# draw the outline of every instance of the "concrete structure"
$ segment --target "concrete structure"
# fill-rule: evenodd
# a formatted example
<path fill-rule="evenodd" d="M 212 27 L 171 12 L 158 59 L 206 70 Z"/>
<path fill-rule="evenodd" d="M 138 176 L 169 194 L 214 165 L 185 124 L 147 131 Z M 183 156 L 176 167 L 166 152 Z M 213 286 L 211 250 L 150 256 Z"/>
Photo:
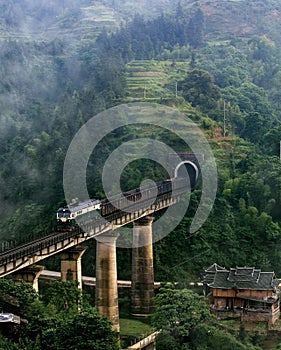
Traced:
<path fill-rule="evenodd" d="M 148 350 L 154 350 L 155 348 L 155 338 L 158 332 L 154 332 L 143 339 L 132 345 L 127 348 L 129 350 L 137 350 L 141 349 Z"/>
<path fill-rule="evenodd" d="M 196 184 L 200 172 L 200 168 L 202 164 L 203 164 L 205 160 L 204 158 L 204 154 L 199 153 L 197 154 L 185 152 L 177 152 L 177 154 L 169 154 L 169 164 L 171 165 L 171 169 L 174 173 L 174 177 L 178 177 L 182 167 L 185 166 L 188 173 L 189 174 L 190 182 L 191 189 L 193 190 Z M 180 164 L 178 158 L 178 156 L 181 160 Z"/>
<path fill-rule="evenodd" d="M 119 318 L 118 299 L 117 276 L 116 246 L 116 241 L 119 235 L 114 231 L 110 231 L 98 237 L 96 249 L 96 305 L 98 312 L 102 315 L 107 316 L 111 320 L 114 330 L 119 331 Z"/>
<path fill-rule="evenodd" d="M 152 234 L 152 227 L 153 217 L 147 216 L 134 222 L 133 235 L 132 264 L 132 282 L 131 305 L 131 313 L 134 315 L 147 315 L 153 313 L 154 283 L 153 255 Z"/>
<path fill-rule="evenodd" d="M 32 283 L 33 288 L 38 292 L 39 291 L 38 284 L 38 279 L 40 275 L 44 268 L 44 266 L 38 265 L 32 265 L 25 268 L 15 272 L 12 275 L 13 280 L 17 283 L 19 283 L 22 281 Z"/>
<path fill-rule="evenodd" d="M 128 213 L 121 212 L 109 221 L 105 220 L 95 221 L 87 226 L 87 232 L 80 229 L 66 232 L 54 232 L 54 233 L 38 239 L 34 241 L 12 249 L 0 255 L 0 278 L 34 264 L 41 260 L 62 252 L 72 247 L 82 244 L 88 240 L 100 237 L 108 232 L 118 229 L 119 227 L 133 222 L 141 218 L 152 214 L 157 211 L 164 209 L 179 202 L 182 194 L 186 192 L 184 188 L 181 192 L 177 192 L 171 197 L 164 195 L 162 198 L 158 198 L 156 203 L 152 203 L 148 208 L 145 201 L 143 209 L 141 206 L 137 207 L 135 211 Z"/>
<path fill-rule="evenodd" d="M 114 329 L 119 330 L 118 297 L 117 289 L 116 240 L 119 235 L 114 232 L 121 226 L 134 222 L 134 238 L 132 284 L 132 314 L 145 315 L 153 313 L 154 280 L 152 242 L 152 223 L 153 219 L 149 216 L 155 212 L 176 204 L 180 201 L 182 194 L 187 193 L 184 186 L 170 193 L 160 193 L 156 201 L 153 192 L 151 199 L 155 199 L 148 207 L 146 202 L 135 203 L 132 212 L 127 213 L 122 211 L 114 212 L 107 221 L 100 217 L 87 224 L 87 228 L 71 230 L 66 232 L 54 232 L 30 242 L 1 253 L 0 260 L 0 278 L 14 273 L 14 280 L 26 280 L 33 283 L 34 288 L 38 291 L 38 276 L 42 268 L 29 268 L 36 263 L 55 254 L 61 254 L 61 277 L 63 281 L 70 280 L 77 280 L 81 289 L 82 285 L 81 258 L 86 248 L 78 246 L 91 239 L 97 239 L 96 275 L 96 307 L 101 314 L 109 317 L 113 324 Z M 191 172 L 194 178 L 191 182 L 193 190 L 199 174 L 199 169 L 195 155 L 181 153 L 179 158 L 183 161 L 178 164 L 178 156 L 171 165 L 175 174 L 179 174 L 182 166 L 191 166 Z M 202 154 L 199 163 L 205 158 Z"/>
<path fill-rule="evenodd" d="M 61 262 L 61 279 L 63 282 L 68 281 L 77 281 L 78 283 L 78 288 L 82 289 L 82 273 L 81 260 L 82 256 L 86 250 L 88 248 L 85 246 L 75 246 L 65 251 L 60 254 Z"/>

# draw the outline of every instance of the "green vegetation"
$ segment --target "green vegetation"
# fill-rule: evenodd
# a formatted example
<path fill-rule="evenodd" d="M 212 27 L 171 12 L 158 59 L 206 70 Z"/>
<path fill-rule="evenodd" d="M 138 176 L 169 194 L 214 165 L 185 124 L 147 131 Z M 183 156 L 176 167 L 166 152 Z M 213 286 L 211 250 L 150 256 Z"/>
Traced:
<path fill-rule="evenodd" d="M 132 318 L 120 318 L 120 333 L 121 347 L 124 348 L 144 338 L 153 332 L 153 329 L 151 325 L 140 320 Z"/>
<path fill-rule="evenodd" d="M 64 202 L 62 179 L 63 162 L 70 141 L 81 125 L 94 115 L 104 109 L 126 101 L 143 100 L 169 104 L 181 110 L 201 127 L 209 139 L 216 156 L 219 173 L 219 187 L 216 204 L 209 219 L 196 235 L 188 236 L 188 225 L 200 198 L 200 189 L 194 192 L 188 216 L 169 237 L 155 245 L 156 277 L 162 280 L 176 279 L 180 280 L 199 279 L 203 267 L 214 261 L 227 266 L 243 264 L 254 265 L 280 273 L 279 259 L 280 211 L 280 181 L 279 142 L 281 138 L 280 117 L 279 81 L 281 56 L 279 43 L 269 36 L 258 35 L 241 38 L 226 38 L 208 42 L 208 36 L 203 32 L 202 45 L 195 48 L 188 41 L 188 37 L 179 39 L 174 17 L 168 12 L 162 16 L 147 21 L 138 15 L 112 35 L 103 30 L 97 39 L 78 42 L 74 39 L 70 42 L 57 38 L 49 38 L 44 41 L 31 39 L 18 41 L 12 39 L 1 42 L 1 99 L 2 103 L 0 156 L 1 160 L 0 197 L 1 203 L 0 224 L 1 242 L 8 246 L 9 241 L 19 244 L 53 231 L 55 210 Z M 88 186 L 92 197 L 101 198 L 103 194 L 100 177 L 102 166 L 108 154 L 124 141 L 153 133 L 156 138 L 164 141 L 181 151 L 181 143 L 171 136 L 158 130 L 124 128 L 109 135 L 100 145 L 89 164 Z M 138 185 L 145 176 L 158 178 L 162 175 L 157 167 L 147 163 L 136 162 L 125 171 L 122 181 L 123 188 L 129 189 Z M 127 278 L 130 267 L 130 253 L 124 251 L 121 265 L 120 270 Z M 182 4 L 182 8 L 177 8 L 178 15 L 191 19 L 195 13 Z M 16 12 L 2 4 L 4 16 L 19 16 L 23 7 Z M 144 42 L 151 48 L 142 47 L 144 31 L 136 30 L 144 26 L 146 35 L 151 39 Z M 19 22 L 10 20 L 5 24 L 11 29 Z M 188 22 L 181 19 L 178 24 L 187 30 Z M 241 5 L 249 6 L 244 2 L 232 2 L 231 6 Z M 85 255 L 86 268 L 93 265 L 87 263 L 92 257 Z M 202 10 L 204 16 L 208 5 L 203 3 Z M 153 60 L 137 60 L 149 55 Z M 225 103 L 226 121 L 222 123 Z M 88 8 L 92 4 L 85 2 L 82 7 Z M 171 32 L 169 36 L 163 35 L 167 29 Z M 219 11 L 220 6 L 214 2 L 214 7 Z M 172 249 L 177 254 L 169 254 Z"/>
<path fill-rule="evenodd" d="M 138 320 L 134 319 L 122 319 L 121 317 L 120 322 L 120 330 L 121 328 L 120 335 L 129 337 L 128 336 L 136 338 L 141 338 L 141 339 L 145 337 L 145 335 L 149 334 L 153 331 L 152 330 L 151 326 Z"/>
<path fill-rule="evenodd" d="M 281 108 L 280 79 L 281 75 L 280 2 L 276 0 L 260 1 L 179 1 L 157 0 L 136 2 L 128 0 L 80 1 L 76 0 L 68 1 L 0 0 L 0 140 L 0 204 L 0 245 L 3 249 L 53 232 L 55 213 L 58 207 L 65 204 L 63 189 L 63 165 L 68 146 L 79 128 L 94 115 L 113 106 L 134 101 L 146 101 L 169 105 L 183 112 L 199 126 L 207 137 L 215 155 L 218 168 L 218 190 L 215 204 L 208 219 L 198 232 L 190 235 L 189 226 L 201 198 L 200 184 L 192 194 L 188 213 L 177 228 L 165 238 L 154 245 L 155 279 L 163 281 L 177 281 L 182 288 L 188 286 L 190 281 L 200 281 L 203 268 L 214 262 L 227 267 L 248 265 L 267 270 L 273 270 L 280 277 L 281 236 L 281 165 L 279 157 L 281 134 Z M 129 126 L 110 133 L 98 146 L 88 163 L 87 182 L 90 195 L 96 199 L 104 196 L 101 178 L 103 164 L 112 151 L 124 142 L 143 137 L 152 137 L 180 151 L 186 151 L 178 138 L 160 128 Z M 223 335 L 218 326 L 204 321 L 203 326 L 187 329 L 198 349 L 220 347 L 229 342 L 238 349 L 244 348 L 232 335 Z M 126 167 L 121 179 L 121 188 L 126 190 L 137 187 L 144 178 L 160 179 L 167 175 L 159 166 L 150 161 L 136 161 Z M 117 249 L 119 278 L 130 279 L 131 263 L 131 251 L 124 249 Z M 91 242 L 83 258 L 84 275 L 93 275 L 95 243 Z M 55 319 L 43 308 L 53 301 L 42 295 L 39 313 L 46 322 L 45 337 L 49 333 L 48 325 Z M 73 330 L 73 320 L 80 322 L 80 317 L 78 313 L 63 321 L 60 317 L 57 331 Z M 48 268 L 57 268 L 55 257 L 46 262 Z M 0 348 L 15 349 L 14 344 L 1 345 L 5 340 L 0 338 Z M 34 329 L 33 339 L 40 343 L 39 330 Z M 206 340 L 200 346 L 194 331 Z M 86 308 L 85 315 L 91 324 L 98 316 L 91 318 Z M 8 284 L 0 286 L 10 293 Z M 55 342 L 58 334 L 50 332 Z M 59 349 L 70 344 L 57 344 Z M 77 296 L 66 302 L 72 304 Z"/>
<path fill-rule="evenodd" d="M 19 302 L 18 314 L 23 314 L 26 321 L 15 327 L 6 330 L 6 335 L 10 340 L 1 337 L 0 340 L 1 349 L 26 350 L 32 349 L 37 350 L 49 350 L 70 349 L 75 350 L 79 346 L 86 350 L 90 349 L 103 350 L 115 350 L 119 349 L 118 340 L 118 334 L 111 330 L 111 324 L 106 318 L 99 315 L 94 307 L 90 306 L 87 301 L 87 295 L 81 294 L 77 287 L 76 283 L 68 282 L 51 282 L 44 290 L 44 294 L 39 296 L 33 291 L 31 285 L 23 282 L 19 286 L 8 280 L 0 279 L 0 297 L 5 293 L 15 297 Z"/>
<path fill-rule="evenodd" d="M 169 285 L 160 289 L 160 293 L 156 296 L 155 301 L 156 310 L 154 316 L 154 324 L 159 333 L 156 338 L 156 348 L 161 350 L 180 349 L 216 350 L 217 349 L 226 350 L 231 349 L 240 350 L 253 349 L 262 349 L 252 345 L 247 338 L 246 333 L 241 325 L 239 333 L 236 336 L 227 331 L 223 326 L 219 324 L 211 313 L 210 307 L 202 297 L 195 293 L 187 289 L 178 290 L 174 286 Z"/>
<path fill-rule="evenodd" d="M 278 42 L 263 36 L 253 36 L 208 42 L 208 37 L 205 29 L 204 44 L 195 50 L 188 42 L 178 43 L 174 18 L 167 14 L 146 22 L 144 18 L 137 16 L 117 33 L 109 35 L 103 30 L 97 40 L 70 43 L 56 38 L 43 42 L 29 40 L 1 42 L 2 77 L 1 82 L 2 100 L 1 129 L 1 240 L 19 243 L 45 234 L 53 230 L 53 218 L 57 207 L 63 203 L 62 168 L 67 147 L 78 128 L 93 115 L 106 108 L 124 101 L 145 100 L 176 106 L 194 120 L 206 133 L 214 150 L 219 168 L 219 188 L 216 205 L 211 216 L 202 229 L 194 236 L 188 236 L 189 217 L 195 209 L 200 197 L 199 190 L 194 193 L 189 214 L 176 231 L 155 246 L 156 274 L 158 279 L 200 278 L 202 267 L 215 260 L 224 265 L 251 264 L 279 273 L 280 179 L 279 147 L 280 133 L 279 83 L 280 67 L 280 47 Z M 101 165 L 113 148 L 125 140 L 144 135 L 149 136 L 152 130 L 127 129 L 109 136 L 100 147 L 89 168 L 89 188 L 93 197 L 101 197 L 103 193 L 100 183 Z M 132 188 L 148 175 L 152 177 L 159 171 L 147 164 L 134 163 L 139 167 L 138 173 L 133 167 L 126 169 L 122 183 Z M 149 47 L 142 47 L 144 56 L 149 53 L 154 60 L 136 60 L 143 54 L 140 50 L 144 32 L 135 29 L 144 27 L 147 35 L 155 40 L 149 52 Z M 226 101 L 226 138 L 223 139 L 223 101 Z M 157 138 L 176 144 L 172 137 L 157 131 Z M 201 91 L 204 74 L 209 80 L 211 89 Z M 167 27 L 176 31 L 174 36 L 162 36 Z M 184 14 L 191 19 L 194 13 L 183 7 Z M 119 270 L 129 277 L 129 269 L 121 266 Z M 242 2 L 231 2 L 229 6 L 242 6 Z M 180 268 L 174 274 L 175 266 L 184 261 Z M 221 5 L 213 3 L 218 12 Z M 208 12 L 208 6 L 204 3 L 203 10 Z M 178 8 L 178 17 L 183 15 Z M 250 247 L 255 249 L 248 255 Z M 194 259 L 198 262 L 194 270 Z M 170 254 L 174 248 L 177 254 Z M 122 252 L 129 259 L 130 254 Z M 127 267 L 130 262 L 124 258 Z M 19 22 L 14 19 L 13 26 Z"/>
<path fill-rule="evenodd" d="M 132 60 L 126 65 L 126 69 L 127 95 L 126 100 L 148 100 L 151 98 L 158 102 L 162 99 L 174 98 L 177 93 L 177 84 L 182 78 L 182 76 L 188 69 L 186 62 L 175 62 L 167 60 L 163 61 L 155 60 Z"/>

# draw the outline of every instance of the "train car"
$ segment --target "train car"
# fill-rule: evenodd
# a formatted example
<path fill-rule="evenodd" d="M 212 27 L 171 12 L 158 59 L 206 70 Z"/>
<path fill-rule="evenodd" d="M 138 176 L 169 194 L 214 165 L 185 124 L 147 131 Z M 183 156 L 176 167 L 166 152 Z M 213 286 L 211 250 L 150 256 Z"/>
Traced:
<path fill-rule="evenodd" d="M 90 199 L 84 202 L 69 205 L 69 206 L 57 209 L 57 231 L 71 231 L 77 227 L 76 220 L 79 219 L 79 224 L 83 223 L 87 224 L 96 218 L 99 214 L 105 218 L 110 215 L 119 212 L 126 211 L 126 208 L 130 207 L 136 204 L 139 205 L 152 198 L 157 198 L 164 195 L 168 195 L 174 193 L 181 193 L 183 188 L 187 188 L 187 184 L 186 179 L 177 177 L 169 179 L 156 183 L 156 185 L 149 185 L 134 189 L 103 200 Z"/>
<path fill-rule="evenodd" d="M 117 195 L 101 201 L 101 215 L 105 217 L 118 211 L 119 211 L 121 207 L 124 211 L 128 207 L 137 203 L 141 204 L 141 203 L 154 197 L 158 197 L 167 193 L 172 193 L 173 189 L 178 189 L 184 187 L 186 183 L 179 178 L 172 178 L 156 183 L 156 187 L 152 185 L 143 186 L 141 189 L 139 188 Z"/>
<path fill-rule="evenodd" d="M 128 206 L 128 202 L 126 201 L 129 201 L 129 206 L 134 203 L 140 200 L 141 200 L 142 196 L 139 188 L 110 197 L 109 199 L 105 199 L 101 201 L 101 215 L 105 217 L 106 216 L 123 209 L 125 210 Z"/>
<path fill-rule="evenodd" d="M 87 216 L 85 217 L 89 217 L 93 216 L 89 213 L 94 213 L 95 217 L 96 215 L 96 211 L 99 210 L 100 210 L 101 202 L 100 200 L 94 199 L 89 199 L 89 200 L 75 204 L 72 204 L 68 206 L 69 209 L 71 213 L 71 219 L 75 219 L 78 217 Z"/>
<path fill-rule="evenodd" d="M 77 227 L 77 220 L 78 218 L 80 223 L 85 222 L 92 220 L 97 216 L 101 206 L 101 201 L 94 199 L 90 199 L 83 202 L 72 204 L 68 206 L 59 208 L 57 211 L 57 228 L 56 226 L 57 231 L 71 231 Z"/>

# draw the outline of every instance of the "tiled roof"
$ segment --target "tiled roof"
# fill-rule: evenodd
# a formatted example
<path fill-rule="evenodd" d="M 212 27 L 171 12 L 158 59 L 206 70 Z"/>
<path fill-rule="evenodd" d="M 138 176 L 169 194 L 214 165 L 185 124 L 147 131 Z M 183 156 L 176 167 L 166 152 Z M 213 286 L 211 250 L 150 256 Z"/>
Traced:
<path fill-rule="evenodd" d="M 243 282 L 241 281 L 248 282 L 256 282 L 259 280 L 261 271 L 262 270 L 258 269 L 247 267 L 242 268 L 238 267 L 235 269 L 236 268 L 231 268 L 229 272 L 228 280 L 231 282 L 237 282 L 235 281 Z"/>
<path fill-rule="evenodd" d="M 216 263 L 213 264 L 206 269 L 205 268 L 205 272 L 216 272 L 218 270 L 227 270 L 223 267 L 222 267 Z"/>
<path fill-rule="evenodd" d="M 233 289 L 264 290 L 275 290 L 276 286 L 276 280 L 274 272 L 263 272 L 259 269 L 255 269 L 254 267 L 236 267 L 229 270 L 223 269 L 218 269 L 214 272 L 213 270 L 210 271 L 206 270 L 205 273 L 204 284 L 209 286 L 210 288 Z"/>
<path fill-rule="evenodd" d="M 209 283 L 213 282 L 215 275 L 218 270 L 223 271 L 228 271 L 223 267 L 222 267 L 216 263 L 214 263 L 206 269 L 205 270 L 204 282 L 205 284 L 209 284 Z"/>

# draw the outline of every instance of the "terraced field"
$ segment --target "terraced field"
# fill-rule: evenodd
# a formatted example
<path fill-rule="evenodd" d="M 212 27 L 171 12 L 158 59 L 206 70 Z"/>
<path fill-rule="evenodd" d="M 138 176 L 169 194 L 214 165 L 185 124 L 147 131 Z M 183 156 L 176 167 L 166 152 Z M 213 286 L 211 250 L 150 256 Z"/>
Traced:
<path fill-rule="evenodd" d="M 154 60 L 139 60 L 137 61 L 131 61 L 127 66 L 127 73 L 128 99 L 164 99 L 178 96 L 177 85 L 178 81 L 182 80 L 189 67 L 187 62 L 158 61 Z"/>
<path fill-rule="evenodd" d="M 0 23 L 0 39 L 15 38 L 26 40 L 49 39 L 57 38 L 66 39 L 70 42 L 74 40 L 82 41 L 80 40 L 95 39 L 100 34 L 103 29 L 113 31 L 117 29 L 121 20 L 118 14 L 114 9 L 97 2 L 92 2 L 92 5 L 70 9 L 69 7 L 64 10 L 54 9 L 52 16 L 46 16 L 40 21 L 34 16 L 28 13 L 21 15 L 25 18 L 19 25 L 7 30 L 6 26 Z"/>
<path fill-rule="evenodd" d="M 116 14 L 113 9 L 107 7 L 101 4 L 96 4 L 91 6 L 85 7 L 81 7 L 81 11 L 77 17 L 73 13 L 73 16 L 61 16 L 56 23 L 52 27 L 47 30 L 45 34 L 53 34 L 61 36 L 61 37 L 67 35 L 67 36 L 82 40 L 88 39 L 92 39 L 96 38 L 98 34 L 100 34 L 103 29 L 112 30 L 116 29 L 119 25 L 119 21 Z"/>

